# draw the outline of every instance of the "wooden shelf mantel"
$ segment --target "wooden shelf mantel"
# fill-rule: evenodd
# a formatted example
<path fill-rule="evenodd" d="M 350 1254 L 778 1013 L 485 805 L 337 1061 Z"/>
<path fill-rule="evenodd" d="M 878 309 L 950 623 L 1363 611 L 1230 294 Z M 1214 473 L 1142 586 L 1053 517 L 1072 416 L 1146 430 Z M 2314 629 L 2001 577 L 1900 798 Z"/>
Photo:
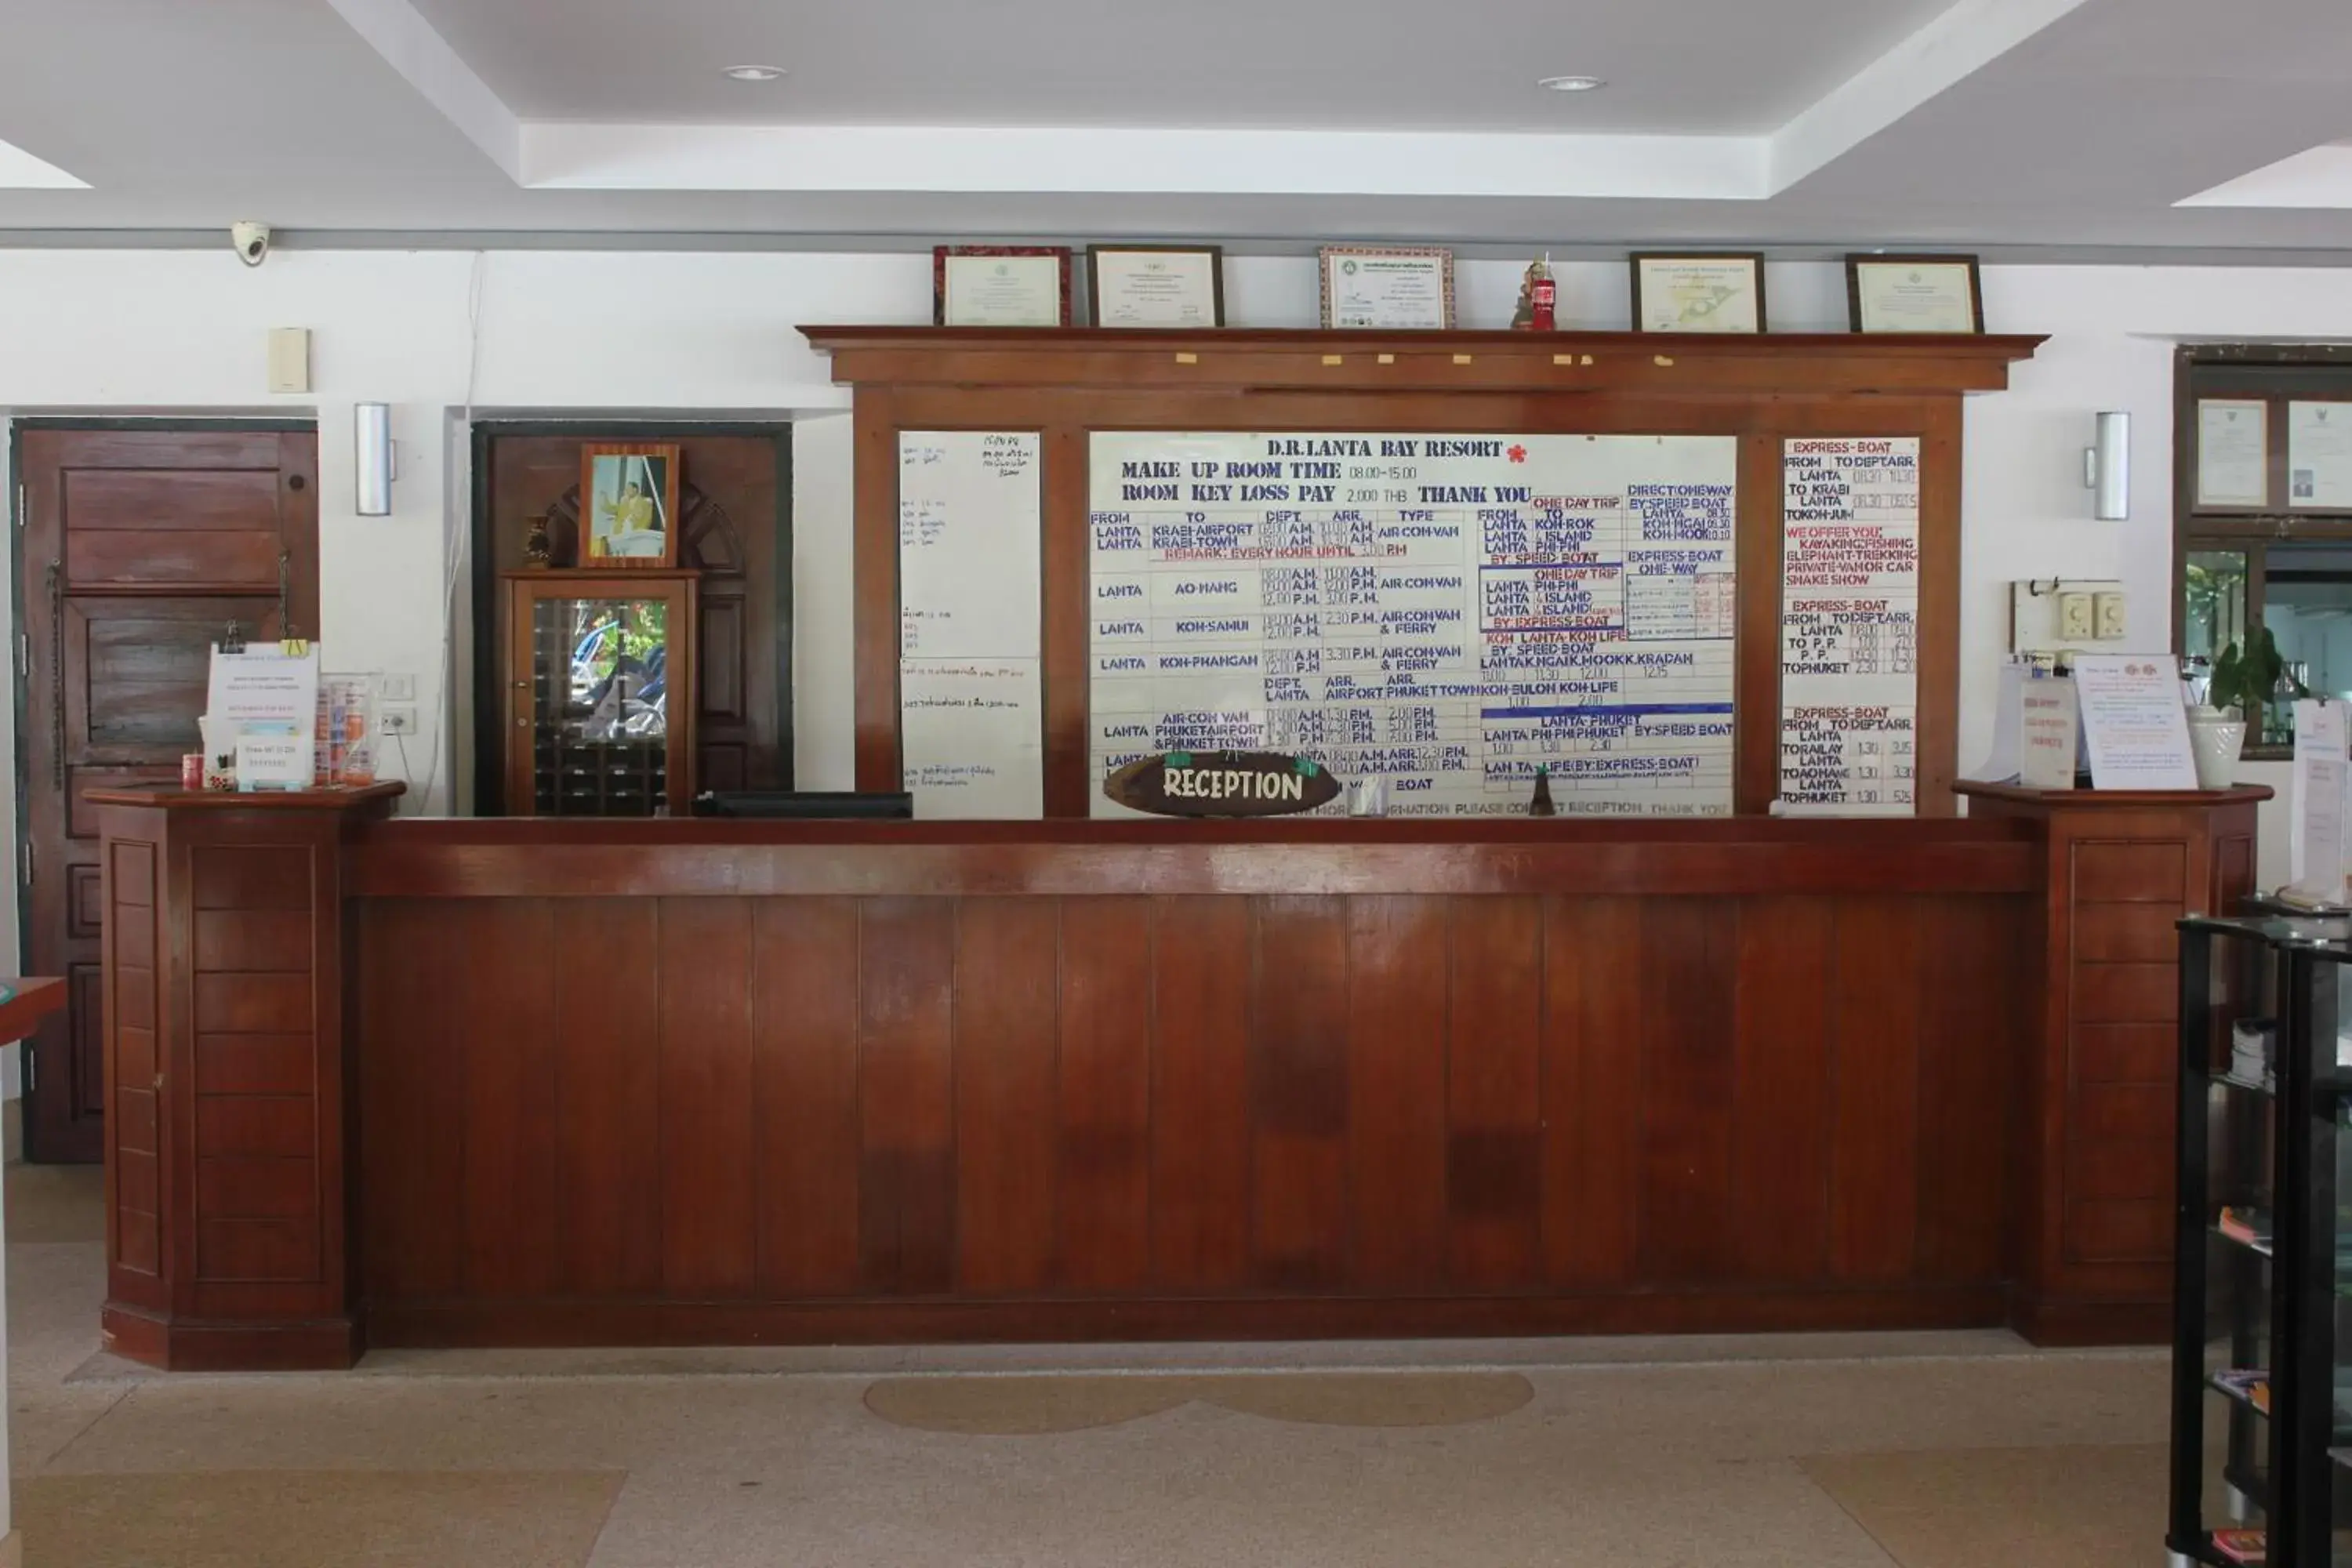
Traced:
<path fill-rule="evenodd" d="M 1639 392 L 1685 396 L 1943 395 L 2004 390 L 2012 363 L 2032 357 L 2045 338 L 2033 335 L 1911 334 L 1654 334 L 1633 332 L 1419 331 L 963 328 L 803 325 L 800 330 L 816 350 L 832 355 L 837 383 L 910 385 L 1099 386 L 1129 390 L 1268 388 L 1361 391 Z"/>

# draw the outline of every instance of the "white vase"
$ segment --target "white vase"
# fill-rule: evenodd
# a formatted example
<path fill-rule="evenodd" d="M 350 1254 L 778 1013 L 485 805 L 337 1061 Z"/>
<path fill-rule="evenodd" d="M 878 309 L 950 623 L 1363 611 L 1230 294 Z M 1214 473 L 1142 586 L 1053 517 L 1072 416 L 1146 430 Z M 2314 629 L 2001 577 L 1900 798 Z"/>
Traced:
<path fill-rule="evenodd" d="M 2229 788 L 2234 782 L 2247 728 L 2247 721 L 2226 716 L 2229 710 L 2192 710 L 2188 718 L 2198 783 L 2202 789 Z"/>

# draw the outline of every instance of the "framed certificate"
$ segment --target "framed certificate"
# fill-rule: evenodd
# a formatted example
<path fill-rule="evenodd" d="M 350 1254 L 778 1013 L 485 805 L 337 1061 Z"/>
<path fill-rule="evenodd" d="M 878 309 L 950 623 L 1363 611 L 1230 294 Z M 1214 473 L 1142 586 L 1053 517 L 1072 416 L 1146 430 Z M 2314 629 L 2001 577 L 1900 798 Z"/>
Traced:
<path fill-rule="evenodd" d="M 1856 332 L 1981 333 L 1985 331 L 1978 258 L 1963 255 L 1899 255 L 1860 253 L 1847 256 L 1847 271 L 1851 329 Z"/>
<path fill-rule="evenodd" d="M 2201 509 L 2265 509 L 2270 501 L 2269 405 L 2265 399 L 2201 399 L 2197 400 L 2196 505 Z"/>
<path fill-rule="evenodd" d="M 1450 330 L 1454 325 L 1453 252 L 1448 248 L 1429 247 L 1326 247 L 1320 251 L 1322 325 L 1327 329 Z"/>
<path fill-rule="evenodd" d="M 2352 403 L 2291 401 L 2288 405 L 2288 506 L 2294 510 L 2352 510 Z"/>
<path fill-rule="evenodd" d="M 1065 327 L 1072 324 L 1072 252 L 1065 247 L 941 247 L 934 249 L 935 324 L 943 326 Z"/>
<path fill-rule="evenodd" d="M 1097 327 L 1167 328 L 1213 328 L 1224 325 L 1220 247 L 1145 246 L 1093 246 L 1088 248 L 1089 323 Z"/>
<path fill-rule="evenodd" d="M 1729 253 L 1637 253 L 1631 257 L 1634 330 L 1648 332 L 1699 332 L 1759 333 L 1766 329 L 1764 261 L 1760 252 Z"/>

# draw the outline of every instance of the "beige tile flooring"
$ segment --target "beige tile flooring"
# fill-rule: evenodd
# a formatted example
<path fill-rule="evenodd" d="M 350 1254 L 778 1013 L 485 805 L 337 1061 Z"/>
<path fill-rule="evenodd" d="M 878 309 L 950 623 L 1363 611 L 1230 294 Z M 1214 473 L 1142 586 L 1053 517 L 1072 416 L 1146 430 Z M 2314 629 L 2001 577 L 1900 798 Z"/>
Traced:
<path fill-rule="evenodd" d="M 1630 1564 L 1636 1568 L 2135 1568 L 2161 1559 L 2165 1362 L 2154 1352 L 2042 1354 L 1995 1333 L 1353 1345 L 381 1354 L 345 1376 L 159 1377 L 94 1353 L 101 1275 L 94 1173 L 8 1169 L 9 1431 L 17 1521 L 29 1568 L 284 1568 L 431 1563 L 442 1568 L 848 1568 L 852 1565 L 1384 1565 Z"/>

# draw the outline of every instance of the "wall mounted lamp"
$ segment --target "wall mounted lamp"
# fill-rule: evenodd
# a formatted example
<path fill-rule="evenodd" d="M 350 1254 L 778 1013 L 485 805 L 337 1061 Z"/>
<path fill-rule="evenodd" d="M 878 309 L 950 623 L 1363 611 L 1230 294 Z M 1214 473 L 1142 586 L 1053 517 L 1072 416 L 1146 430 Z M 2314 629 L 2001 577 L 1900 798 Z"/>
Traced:
<path fill-rule="evenodd" d="M 2125 412 L 2099 412 L 2095 417 L 2095 444 L 2084 449 L 2084 487 L 2095 492 L 2095 516 L 2100 521 L 2127 521 L 2130 509 L 2130 415 Z"/>
<path fill-rule="evenodd" d="M 381 517 L 391 515 L 393 509 L 392 486 L 396 475 L 389 405 L 381 402 L 357 405 L 355 426 L 355 510 L 360 516 Z"/>

